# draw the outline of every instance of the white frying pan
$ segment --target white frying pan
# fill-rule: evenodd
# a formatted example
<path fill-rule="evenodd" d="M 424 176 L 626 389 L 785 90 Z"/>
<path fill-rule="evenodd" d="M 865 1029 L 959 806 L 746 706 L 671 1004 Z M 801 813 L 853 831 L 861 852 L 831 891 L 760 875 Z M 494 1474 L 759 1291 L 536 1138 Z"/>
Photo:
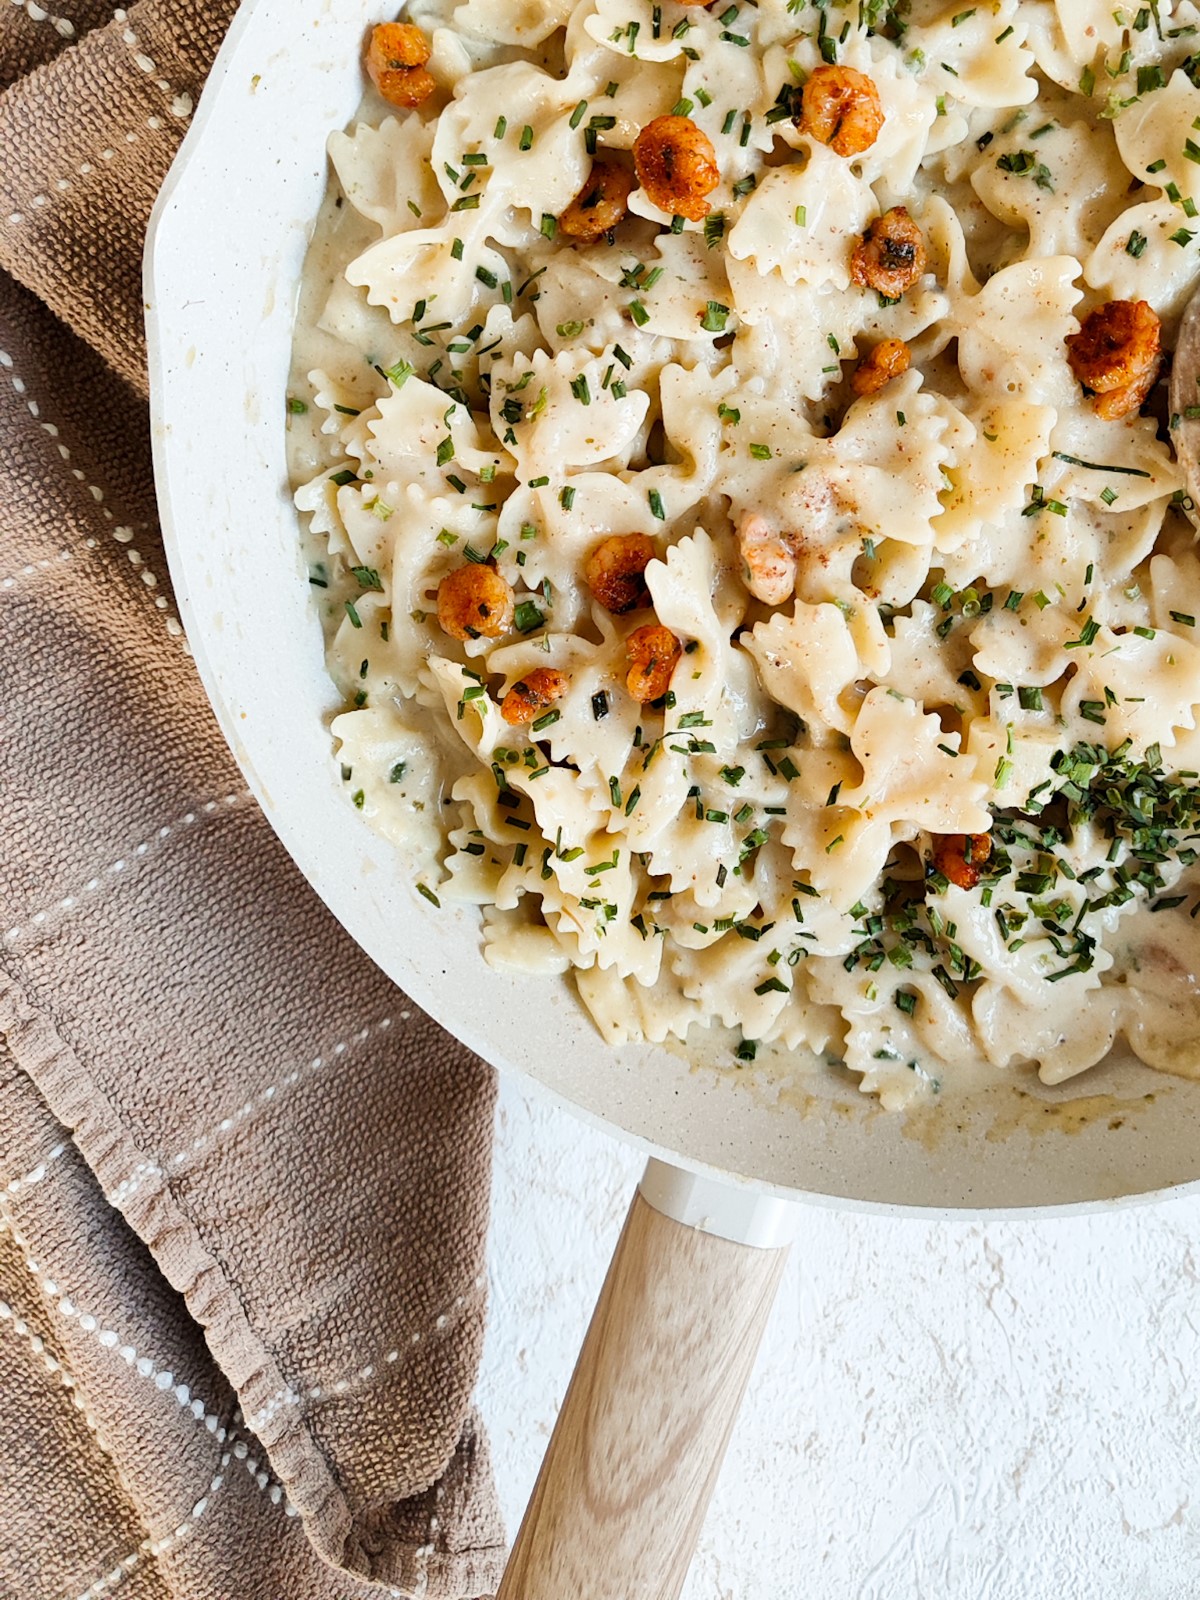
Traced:
<path fill-rule="evenodd" d="M 430 906 L 415 894 L 413 868 L 350 808 L 332 756 L 327 721 L 339 706 L 327 677 L 285 473 L 284 404 L 293 312 L 307 237 L 326 183 L 325 137 L 351 117 L 361 96 L 360 47 L 366 26 L 396 12 L 385 0 L 329 0 L 305 13 L 283 0 L 247 0 L 238 14 L 153 216 L 145 267 L 156 474 L 171 570 L 192 650 L 224 731 L 249 783 L 291 855 L 343 925 L 407 993 L 491 1064 L 526 1075 L 560 1103 L 640 1146 L 650 1157 L 501 1593 L 508 1600 L 663 1600 L 678 1594 L 799 1210 L 789 1199 L 889 1209 L 1075 1208 L 1164 1195 L 1200 1181 L 1200 1082 L 1165 1078 L 1119 1059 L 1054 1092 L 1017 1073 L 999 1087 L 909 1119 L 883 1113 L 835 1071 L 792 1062 L 739 1073 L 659 1046 L 606 1047 L 564 982 L 499 975 L 483 963 L 475 913 Z"/>

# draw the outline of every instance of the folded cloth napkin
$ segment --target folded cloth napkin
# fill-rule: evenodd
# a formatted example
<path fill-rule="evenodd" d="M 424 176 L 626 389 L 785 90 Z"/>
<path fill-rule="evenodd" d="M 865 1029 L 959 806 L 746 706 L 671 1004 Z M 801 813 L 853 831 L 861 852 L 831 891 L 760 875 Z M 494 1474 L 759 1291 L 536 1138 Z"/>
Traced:
<path fill-rule="evenodd" d="M 133 1600 L 346 1600 L 372 1594 L 466 1597 L 492 1592 L 503 1540 L 483 1439 L 470 1405 L 481 1340 L 493 1084 L 489 1073 L 370 966 L 302 882 L 244 788 L 203 696 L 174 607 L 154 516 L 145 393 L 139 264 L 146 221 L 232 9 L 229 0 L 147 0 L 112 14 L 94 0 L 12 0 L 0 14 L 0 726 L 0 1512 L 0 1594 L 51 1600 L 121 1593 Z"/>

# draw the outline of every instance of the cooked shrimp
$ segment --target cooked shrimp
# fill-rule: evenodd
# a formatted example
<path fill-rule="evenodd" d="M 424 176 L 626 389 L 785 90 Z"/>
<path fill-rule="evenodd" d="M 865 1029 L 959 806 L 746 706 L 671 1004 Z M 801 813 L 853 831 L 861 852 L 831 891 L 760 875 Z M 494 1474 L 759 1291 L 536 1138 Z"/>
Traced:
<path fill-rule="evenodd" d="M 499 636 L 511 626 L 514 614 L 514 600 L 511 587 L 491 565 L 468 563 L 450 572 L 441 582 L 438 589 L 437 606 L 439 624 L 446 633 L 458 639 Z"/>
<path fill-rule="evenodd" d="M 413 24 L 383 23 L 374 27 L 369 43 L 366 62 L 368 73 L 381 96 L 392 104 L 403 107 L 413 107 L 422 103 L 436 88 L 435 81 L 424 65 L 430 59 L 431 47 L 421 30 Z"/>
<path fill-rule="evenodd" d="M 681 658 L 682 650 L 679 640 L 665 626 L 656 623 L 639 627 L 626 639 L 626 652 L 630 665 L 626 680 L 628 691 L 633 699 L 643 703 L 655 700 L 666 694 L 676 665 Z"/>
<path fill-rule="evenodd" d="M 1146 301 L 1112 300 L 1092 311 L 1084 320 L 1078 332 L 1067 337 L 1068 361 L 1077 379 L 1094 394 L 1093 405 L 1098 414 L 1112 421 L 1139 409 L 1156 377 L 1161 359 L 1161 327 L 1159 318 Z"/>
<path fill-rule="evenodd" d="M 983 866 L 990 858 L 992 851 L 991 834 L 984 833 L 972 835 L 933 835 L 933 866 L 954 884 L 965 889 L 974 888 L 980 880 Z"/>
<path fill-rule="evenodd" d="M 796 557 L 786 538 L 760 514 L 750 513 L 741 520 L 738 530 L 738 543 L 743 562 L 743 578 L 750 593 L 767 604 L 780 605 L 794 593 L 797 570 Z"/>
<path fill-rule="evenodd" d="M 863 396 L 879 391 L 893 378 L 903 374 L 910 367 L 910 351 L 905 342 L 895 338 L 886 338 L 873 347 L 860 362 L 851 377 L 851 386 L 855 394 Z"/>
<path fill-rule="evenodd" d="M 797 127 L 844 158 L 860 154 L 874 143 L 885 120 L 877 88 L 870 77 L 851 68 L 834 65 L 821 65 L 813 71 L 804 86 Z"/>
<path fill-rule="evenodd" d="M 522 725 L 534 721 L 538 715 L 564 694 L 569 684 L 569 678 L 563 673 L 553 668 L 538 668 L 515 684 L 505 696 L 501 705 L 501 716 L 511 725 Z"/>
<path fill-rule="evenodd" d="M 720 174 L 713 145 L 705 133 L 688 116 L 664 115 L 656 118 L 640 130 L 633 147 L 634 161 L 638 180 L 653 204 L 674 215 L 680 215 L 692 221 L 701 221 L 711 210 L 706 197 L 719 185 Z"/>
<path fill-rule="evenodd" d="M 615 160 L 600 158 L 593 161 L 587 182 L 558 219 L 559 232 L 579 244 L 592 243 L 617 226 L 626 214 L 628 200 L 634 181 L 632 173 Z"/>
<path fill-rule="evenodd" d="M 586 559 L 584 570 L 585 580 L 594 597 L 610 612 L 619 615 L 649 603 L 649 595 L 644 576 L 645 569 L 657 553 L 653 540 L 643 534 L 611 535 L 594 548 Z"/>
<path fill-rule="evenodd" d="M 873 289 L 890 299 L 898 299 L 919 280 L 926 266 L 926 251 L 921 231 L 902 205 L 890 209 L 874 220 L 853 251 L 851 261 L 851 278 L 856 284 Z"/>

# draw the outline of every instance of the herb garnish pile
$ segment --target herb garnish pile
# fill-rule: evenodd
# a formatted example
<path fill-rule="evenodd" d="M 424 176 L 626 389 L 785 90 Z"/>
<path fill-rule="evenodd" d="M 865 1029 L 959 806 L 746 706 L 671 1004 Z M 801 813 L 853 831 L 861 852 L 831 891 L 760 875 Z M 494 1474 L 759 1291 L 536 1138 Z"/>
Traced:
<path fill-rule="evenodd" d="M 1064 964 L 1044 976 L 1051 983 L 1092 968 L 1097 939 L 1087 926 L 1090 917 L 1138 898 L 1153 899 L 1152 912 L 1183 904 L 1186 894 L 1159 896 L 1181 869 L 1197 861 L 1200 836 L 1200 789 L 1195 772 L 1165 773 L 1158 745 L 1150 746 L 1141 760 L 1131 759 L 1129 740 L 1112 750 L 1082 742 L 1052 758 L 1055 775 L 1032 791 L 1025 809 L 997 811 L 993 819 L 993 852 L 977 888 L 983 906 L 991 908 L 1006 949 L 1014 952 L 1033 937 L 1046 939 Z M 956 943 L 956 926 L 935 903 L 950 885 L 931 865 L 921 883 L 883 879 L 884 910 L 869 916 L 862 907 L 862 940 L 843 962 L 848 971 L 862 965 L 876 972 L 887 962 L 899 969 L 909 969 L 918 950 L 937 961 L 931 973 L 954 999 L 961 985 L 981 978 L 983 969 Z M 1084 826 L 1110 841 L 1105 862 L 1078 873 L 1059 851 Z M 917 996 L 900 990 L 895 1003 L 911 1014 Z M 1029 899 L 1021 907 L 999 897 L 1008 888 Z M 1083 885 L 1083 893 L 1065 891 L 1066 884 Z"/>

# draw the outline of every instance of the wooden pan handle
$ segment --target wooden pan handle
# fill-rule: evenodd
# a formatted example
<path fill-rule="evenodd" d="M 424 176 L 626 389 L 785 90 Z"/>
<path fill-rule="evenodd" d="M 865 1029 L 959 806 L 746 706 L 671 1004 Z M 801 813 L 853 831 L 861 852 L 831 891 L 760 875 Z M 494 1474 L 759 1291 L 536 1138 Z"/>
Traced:
<path fill-rule="evenodd" d="M 675 1220 L 656 1209 L 639 1192 L 634 1199 L 496 1600 L 678 1600 L 788 1251 L 738 1243 Z"/>

